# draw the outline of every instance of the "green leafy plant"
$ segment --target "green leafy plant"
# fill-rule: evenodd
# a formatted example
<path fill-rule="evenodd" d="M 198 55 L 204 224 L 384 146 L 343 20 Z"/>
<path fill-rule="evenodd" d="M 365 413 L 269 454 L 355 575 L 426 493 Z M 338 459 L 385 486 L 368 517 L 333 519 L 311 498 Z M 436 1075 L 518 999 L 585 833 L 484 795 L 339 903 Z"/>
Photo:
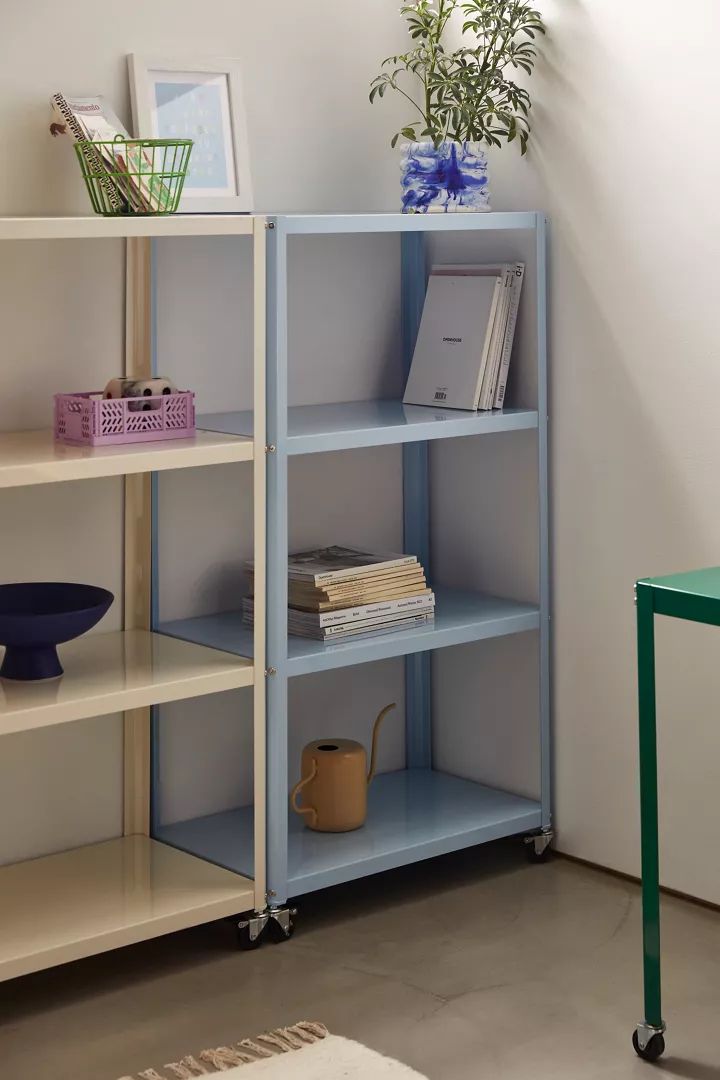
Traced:
<path fill-rule="evenodd" d="M 401 137 L 414 141 L 427 137 L 437 146 L 445 140 L 479 142 L 497 146 L 517 139 L 523 154 L 528 150 L 530 100 L 529 92 L 509 77 L 517 69 L 532 75 L 537 53 L 534 41 L 546 31 L 540 12 L 523 0 L 417 0 L 404 3 L 400 10 L 407 21 L 410 35 L 417 45 L 408 52 L 387 58 L 382 65 L 383 70 L 371 83 L 370 102 L 382 98 L 389 89 L 401 93 L 419 115 L 394 135 L 390 145 L 395 146 Z M 443 44 L 449 25 L 456 13 L 462 20 L 461 46 L 449 52 Z"/>

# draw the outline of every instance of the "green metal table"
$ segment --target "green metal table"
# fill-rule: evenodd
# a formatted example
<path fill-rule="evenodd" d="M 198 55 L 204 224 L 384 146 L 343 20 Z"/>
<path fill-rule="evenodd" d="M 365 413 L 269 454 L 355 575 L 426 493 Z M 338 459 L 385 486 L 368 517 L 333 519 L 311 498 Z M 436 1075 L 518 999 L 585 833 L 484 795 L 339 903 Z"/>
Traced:
<path fill-rule="evenodd" d="M 638 1055 L 647 1061 L 658 1061 L 665 1049 L 664 1033 L 667 1028 L 662 1017 L 661 986 L 657 749 L 654 628 L 654 616 L 658 614 L 720 627 L 720 566 L 701 570 L 638 581 L 636 588 L 637 620 L 641 815 L 644 990 L 644 1022 L 638 1025 L 633 1035 L 633 1044 Z"/>

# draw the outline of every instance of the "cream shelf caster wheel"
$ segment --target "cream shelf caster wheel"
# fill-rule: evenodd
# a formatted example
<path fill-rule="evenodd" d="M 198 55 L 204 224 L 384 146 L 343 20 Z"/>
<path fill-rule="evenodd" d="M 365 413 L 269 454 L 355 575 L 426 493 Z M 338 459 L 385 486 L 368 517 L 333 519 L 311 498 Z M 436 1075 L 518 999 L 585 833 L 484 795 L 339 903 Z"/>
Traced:
<path fill-rule="evenodd" d="M 254 912 L 242 917 L 237 923 L 237 938 L 238 948 L 243 951 L 250 951 L 258 949 L 262 942 L 268 925 L 269 916 L 266 912 L 260 913 Z"/>

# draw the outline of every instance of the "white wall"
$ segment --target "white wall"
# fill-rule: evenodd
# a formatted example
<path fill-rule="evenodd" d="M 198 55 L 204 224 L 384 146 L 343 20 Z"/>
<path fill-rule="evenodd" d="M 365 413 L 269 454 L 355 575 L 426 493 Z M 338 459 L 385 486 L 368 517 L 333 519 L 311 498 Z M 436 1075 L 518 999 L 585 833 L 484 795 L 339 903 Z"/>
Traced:
<path fill-rule="evenodd" d="M 714 130 L 720 78 L 713 50 L 720 17 L 715 0 L 694 0 L 688 21 L 678 20 L 671 0 L 542 0 L 551 34 L 535 81 L 535 144 L 527 162 L 511 149 L 493 159 L 494 207 L 540 206 L 552 216 L 552 294 L 556 760 L 560 846 L 566 851 L 630 872 L 638 869 L 632 582 L 638 576 L 719 562 L 720 520 L 716 500 L 718 440 L 715 413 L 720 381 L 717 344 L 718 155 Z M 392 102 L 370 109 L 364 96 L 379 59 L 404 42 L 396 0 L 363 0 L 362 7 L 322 0 L 252 7 L 237 0 L 162 0 L 126 7 L 113 29 L 87 0 L 72 3 L 75 34 L 59 35 L 55 6 L 6 0 L 0 18 L 0 132 L 6 149 L 0 179 L 0 213 L 45 213 L 83 210 L 83 195 L 68 148 L 45 137 L 46 99 L 54 89 L 107 93 L 127 117 L 126 52 L 233 54 L 243 59 L 258 209 L 360 209 L 397 206 L 397 165 L 385 142 L 403 110 Z M 117 368 L 120 319 L 121 252 L 118 244 L 3 249 L 0 260 L 3 361 L 0 365 L 0 425 L 32 427 L 44 421 L 49 393 Z M 720 868 L 712 858 L 720 731 L 716 718 L 720 640 L 712 630 L 663 625 L 659 636 L 665 882 L 674 887 L 720 902 Z M 14 831 L 0 830 L 0 860 L 92 838 L 72 810 L 74 792 L 41 813 L 48 760 L 61 753 L 66 776 L 103 794 L 91 826 L 99 837 L 118 828 L 117 721 L 110 719 L 93 751 L 84 724 L 52 733 L 52 748 L 18 738 L 0 759 L 0 816 Z M 69 487 L 49 508 L 39 488 L 18 506 L 36 529 L 53 528 L 52 571 L 119 580 L 119 555 L 111 540 L 96 560 L 73 540 L 88 514 L 86 501 L 99 498 L 108 521 L 120 510 L 118 490 Z M 62 313 L 71 303 L 89 289 L 98 314 L 89 333 L 69 326 Z M 29 811 L 20 817 L 9 778 L 23 767 Z M 4 576 L 27 572 L 23 555 L 13 561 L 3 544 Z M 4 495 L 1 508 L 3 534 L 11 511 Z"/>
<path fill-rule="evenodd" d="M 505 154 L 495 169 L 495 206 L 542 205 L 552 218 L 552 455 L 554 502 L 556 787 L 561 849 L 633 874 L 639 868 L 633 583 L 636 578 L 720 563 L 720 512 L 718 505 L 720 362 L 718 314 L 720 215 L 717 193 L 720 159 L 713 133 L 720 74 L 714 53 L 720 10 L 714 0 L 694 0 L 680 14 L 671 0 L 545 0 L 550 36 L 536 82 L 535 144 L 527 165 Z M 670 886 L 720 903 L 720 865 L 716 857 L 716 796 L 720 774 L 720 725 L 716 720 L 720 683 L 720 637 L 715 630 L 666 621 L 658 629 L 663 881 Z"/>

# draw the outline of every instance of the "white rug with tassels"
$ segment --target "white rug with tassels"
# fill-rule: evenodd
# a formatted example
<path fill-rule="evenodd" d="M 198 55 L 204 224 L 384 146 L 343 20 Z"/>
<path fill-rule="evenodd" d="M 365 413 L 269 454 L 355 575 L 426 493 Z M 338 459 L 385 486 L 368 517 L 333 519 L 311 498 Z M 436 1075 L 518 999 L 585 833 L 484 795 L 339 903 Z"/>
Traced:
<path fill-rule="evenodd" d="M 428 1080 L 403 1064 L 383 1056 L 360 1044 L 338 1036 L 330 1035 L 324 1026 L 317 1023 L 302 1022 L 291 1028 L 278 1029 L 251 1040 L 247 1039 L 232 1046 L 206 1050 L 161 1067 L 144 1070 L 132 1077 L 126 1076 L 120 1080 L 193 1080 L 197 1077 L 222 1074 L 223 1080 L 287 1080 L 412 1080 Z"/>

